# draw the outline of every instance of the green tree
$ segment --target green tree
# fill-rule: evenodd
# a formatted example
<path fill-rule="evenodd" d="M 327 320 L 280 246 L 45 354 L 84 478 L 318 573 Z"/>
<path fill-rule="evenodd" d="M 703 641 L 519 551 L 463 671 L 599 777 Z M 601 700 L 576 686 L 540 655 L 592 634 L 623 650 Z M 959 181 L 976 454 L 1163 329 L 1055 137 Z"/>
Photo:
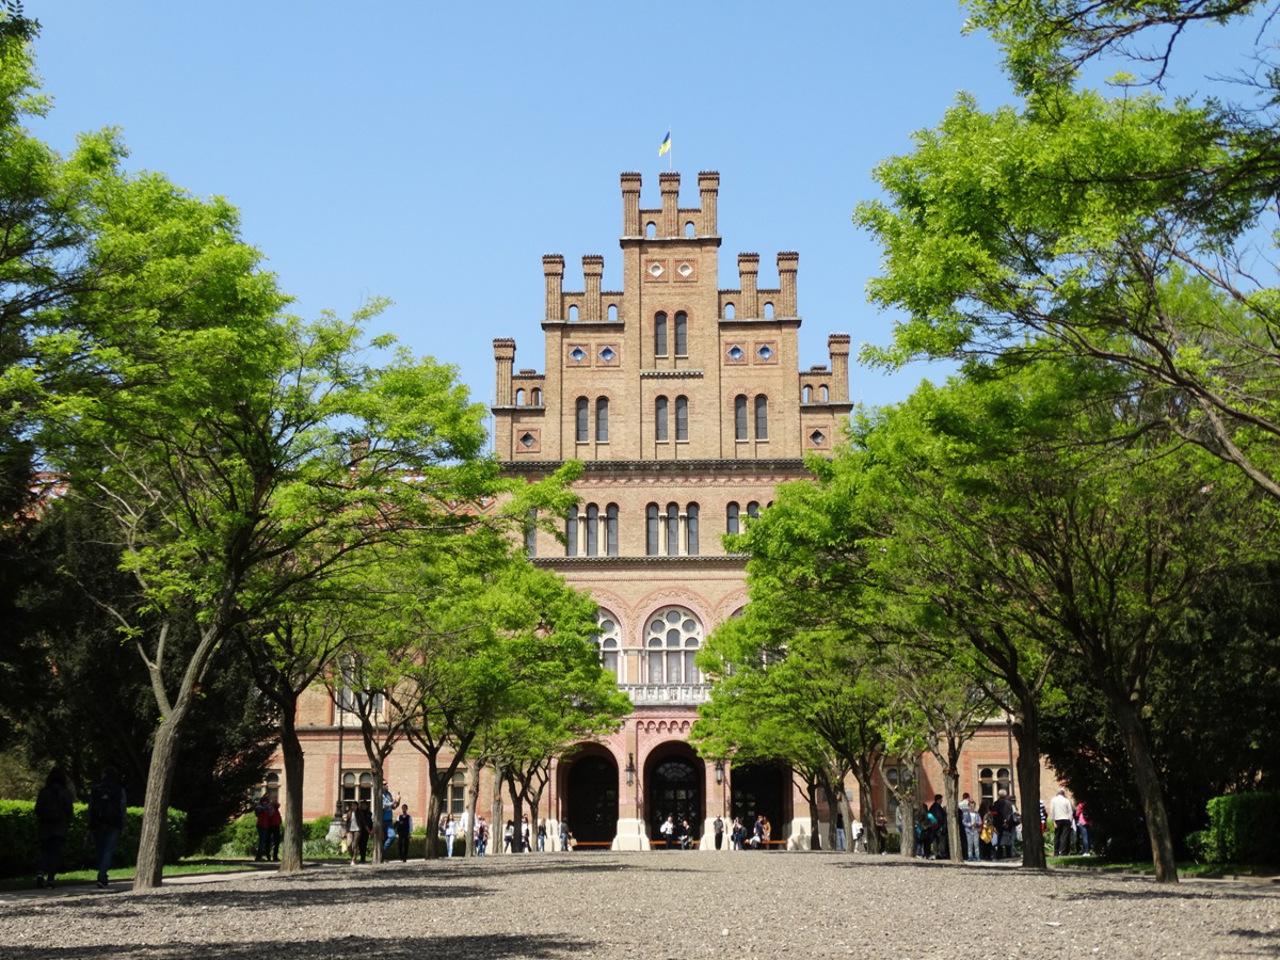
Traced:
<path fill-rule="evenodd" d="M 1277 297 L 1273 270 L 1257 248 L 1275 228 L 1274 181 L 1280 158 L 1275 130 L 1280 76 L 1258 22 L 1255 74 L 1236 87 L 1240 101 L 1174 99 L 1125 89 L 1113 98 L 1078 86 L 1078 66 L 1105 54 L 1127 52 L 1155 68 L 1151 79 L 1161 79 L 1175 40 L 1200 22 L 1232 22 L 1268 6 L 1251 0 L 1106 0 L 1092 4 L 1076 0 L 973 0 L 974 24 L 992 30 L 1005 46 L 1007 68 L 1026 99 L 1020 107 L 984 112 L 965 95 L 936 128 L 917 133 L 914 153 L 884 161 L 875 172 L 886 199 L 861 204 L 854 218 L 874 234 L 885 250 L 885 271 L 869 285 L 875 302 L 905 310 L 890 348 L 868 350 L 868 358 L 893 365 L 919 356 L 953 356 L 982 366 L 995 354 L 1007 359 L 1086 357 L 1122 368 L 1163 396 L 1143 410 L 1148 418 L 1236 466 L 1272 498 L 1280 498 L 1277 476 L 1280 400 L 1275 385 Z"/>
<path fill-rule="evenodd" d="M 945 536 L 994 594 L 1010 599 L 995 606 L 1002 620 L 1059 658 L 1078 657 L 1101 694 L 1119 730 L 1146 819 L 1159 880 L 1176 881 L 1176 870 L 1158 769 L 1140 721 L 1152 660 L 1208 582 L 1267 536 L 1272 521 L 1236 479 L 1190 445 L 1147 432 L 1129 444 L 1113 443 L 1115 411 L 1108 403 L 1081 408 L 1063 404 L 1078 387 L 1070 370 L 1030 369 L 1014 377 L 980 383 L 954 383 L 947 391 L 921 390 L 903 408 L 929 431 L 915 434 L 914 455 L 948 476 L 945 488 L 926 502 L 929 517 L 939 525 L 929 545 Z"/>

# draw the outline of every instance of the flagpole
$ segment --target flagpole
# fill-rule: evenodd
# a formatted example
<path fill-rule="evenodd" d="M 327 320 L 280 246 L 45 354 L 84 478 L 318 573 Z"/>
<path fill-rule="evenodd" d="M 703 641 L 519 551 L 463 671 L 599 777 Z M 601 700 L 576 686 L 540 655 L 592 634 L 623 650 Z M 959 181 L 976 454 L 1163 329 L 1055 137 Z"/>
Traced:
<path fill-rule="evenodd" d="M 669 173 L 673 168 L 673 145 L 668 151 Z M 669 124 L 668 133 L 668 139 L 671 135 L 671 127 Z"/>

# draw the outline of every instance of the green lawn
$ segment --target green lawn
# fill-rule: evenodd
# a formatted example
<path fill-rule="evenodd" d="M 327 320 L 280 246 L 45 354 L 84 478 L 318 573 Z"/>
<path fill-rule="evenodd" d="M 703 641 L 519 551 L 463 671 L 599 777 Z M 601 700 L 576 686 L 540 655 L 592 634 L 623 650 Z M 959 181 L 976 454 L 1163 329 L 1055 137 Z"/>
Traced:
<path fill-rule="evenodd" d="M 1256 876 L 1261 877 L 1280 876 L 1280 866 L 1231 864 L 1223 863 L 1201 863 L 1186 861 L 1177 863 L 1179 877 L 1187 877 Z M 1094 857 L 1068 856 L 1068 857 L 1048 857 L 1048 865 L 1058 867 L 1083 868 L 1099 871 L 1154 874 L 1154 865 L 1148 861 L 1108 861 Z"/>
<path fill-rule="evenodd" d="M 257 869 L 274 869 L 274 865 L 255 864 L 251 861 L 234 861 L 205 859 L 183 860 L 176 864 L 169 864 L 164 867 L 163 877 L 216 873 L 250 871 Z M 92 885 L 97 879 L 96 870 L 88 869 L 59 874 L 55 877 L 57 886 Z M 9 892 L 36 889 L 34 875 L 0 878 L 0 891 Z M 130 866 L 110 870 L 108 876 L 113 883 L 131 882 L 135 875 L 135 868 Z"/>

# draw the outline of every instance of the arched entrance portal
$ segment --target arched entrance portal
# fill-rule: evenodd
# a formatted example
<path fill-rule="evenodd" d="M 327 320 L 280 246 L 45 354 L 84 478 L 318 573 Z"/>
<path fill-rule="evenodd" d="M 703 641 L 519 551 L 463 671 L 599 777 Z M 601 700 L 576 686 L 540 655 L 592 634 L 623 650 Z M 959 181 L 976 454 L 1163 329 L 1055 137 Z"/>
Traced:
<path fill-rule="evenodd" d="M 677 827 L 686 818 L 693 829 L 695 838 L 701 834 L 703 818 L 703 790 L 704 770 L 701 761 L 677 755 L 669 756 L 654 761 L 647 778 L 647 802 L 650 837 L 655 840 L 661 838 L 659 827 L 668 816 L 672 816 Z"/>
<path fill-rule="evenodd" d="M 573 761 L 567 780 L 567 816 L 569 828 L 577 841 L 597 843 L 611 843 L 616 835 L 618 815 L 618 773 L 616 764 L 610 759 L 599 755 L 589 755 Z"/>
<path fill-rule="evenodd" d="M 730 772 L 731 796 L 730 818 L 738 817 L 749 833 L 758 815 L 764 815 L 771 825 L 773 840 L 783 839 L 782 829 L 788 818 L 785 787 L 791 783 L 787 770 L 778 764 L 766 763 L 743 766 L 733 765 Z"/>

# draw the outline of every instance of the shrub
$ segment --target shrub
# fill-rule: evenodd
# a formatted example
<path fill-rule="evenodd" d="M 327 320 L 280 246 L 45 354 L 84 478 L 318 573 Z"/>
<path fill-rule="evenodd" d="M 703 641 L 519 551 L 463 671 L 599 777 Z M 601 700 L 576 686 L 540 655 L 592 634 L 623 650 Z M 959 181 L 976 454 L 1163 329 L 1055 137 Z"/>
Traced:
<path fill-rule="evenodd" d="M 34 872 L 38 848 L 37 828 L 33 801 L 0 801 L 0 832 L 7 840 L 0 847 L 0 876 L 17 876 Z M 87 804 L 75 804 L 73 817 L 62 852 L 62 871 L 88 868 L 94 865 L 95 855 L 94 844 L 87 827 Z M 128 866 L 136 863 L 143 811 L 141 807 L 129 807 L 127 811 L 126 822 L 115 852 L 113 866 Z M 186 854 L 186 812 L 170 808 L 167 817 L 166 860 L 174 863 Z"/>
<path fill-rule="evenodd" d="M 322 841 L 327 839 L 328 833 L 333 816 L 323 816 L 304 824 L 304 844 L 306 840 L 318 841 Z M 335 850 L 337 845 L 333 845 Z"/>
<path fill-rule="evenodd" d="M 1280 792 L 1248 792 L 1217 797 L 1207 803 L 1209 822 L 1207 837 L 1202 845 L 1204 855 L 1209 861 L 1247 864 L 1280 864 Z"/>
<path fill-rule="evenodd" d="M 901 852 L 901 845 L 902 839 L 900 834 L 896 832 L 890 832 L 885 839 L 885 848 L 886 852 L 896 854 Z"/>

